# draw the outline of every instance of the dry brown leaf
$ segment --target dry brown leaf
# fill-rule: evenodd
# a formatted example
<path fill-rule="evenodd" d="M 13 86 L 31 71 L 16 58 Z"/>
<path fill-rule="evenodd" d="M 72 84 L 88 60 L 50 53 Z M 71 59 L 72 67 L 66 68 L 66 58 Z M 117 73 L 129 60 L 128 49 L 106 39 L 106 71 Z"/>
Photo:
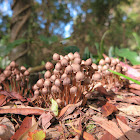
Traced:
<path fill-rule="evenodd" d="M 9 140 L 11 136 L 15 133 L 15 129 L 13 124 L 12 123 L 9 119 L 5 117 L 1 117 L 0 120 L 0 139 L 5 140 Z"/>
<path fill-rule="evenodd" d="M 35 118 L 33 117 L 26 117 L 23 121 L 20 127 L 16 132 L 11 138 L 13 140 L 18 140 L 21 136 L 22 135 L 30 128 L 36 123 Z"/>
<path fill-rule="evenodd" d="M 59 119 L 61 119 L 72 113 L 75 109 L 75 108 L 80 106 L 82 103 L 82 101 L 81 101 L 76 104 L 69 104 L 61 110 L 59 115 L 58 118 Z"/>
<path fill-rule="evenodd" d="M 43 129 L 47 129 L 51 124 L 50 121 L 51 121 L 53 117 L 51 113 L 49 112 L 47 113 L 43 113 L 39 118 L 39 125 L 42 125 Z"/>
<path fill-rule="evenodd" d="M 101 110 L 102 114 L 106 117 L 110 115 L 114 112 L 118 110 L 117 109 L 113 104 L 107 102 L 106 104 L 102 106 Z"/>
<path fill-rule="evenodd" d="M 75 128 L 71 125 L 75 132 L 76 132 L 81 135 L 79 136 L 83 136 L 84 139 L 87 140 L 95 140 L 95 138 L 90 134 L 84 131 L 82 134 L 82 131 Z"/>
<path fill-rule="evenodd" d="M 109 121 L 100 117 L 94 116 L 92 117 L 93 121 L 94 121 L 107 131 L 111 134 L 117 139 L 122 140 L 127 140 L 123 133 L 122 132 L 118 127 L 116 123 L 112 121 Z"/>
<path fill-rule="evenodd" d="M 140 90 L 130 89 L 129 91 L 135 94 L 140 96 Z"/>
<path fill-rule="evenodd" d="M 119 119 L 117 119 L 118 123 L 122 130 L 125 135 L 126 135 L 129 140 L 140 140 L 140 134 L 136 132 L 133 130 Z"/>
<path fill-rule="evenodd" d="M 0 93 L 0 106 L 2 106 L 6 104 L 6 98 L 8 98 L 4 95 L 1 95 Z"/>
<path fill-rule="evenodd" d="M 118 110 L 122 111 L 123 112 L 128 115 L 133 116 L 140 116 L 140 106 L 136 105 L 132 105 L 126 104 L 123 103 L 122 105 L 121 103 L 117 106 L 116 106 Z"/>
<path fill-rule="evenodd" d="M 101 138 L 100 140 L 117 140 L 115 137 L 108 132 L 106 132 Z"/>
<path fill-rule="evenodd" d="M 129 88 L 140 90 L 140 85 L 136 84 L 131 84 L 130 83 Z"/>
<path fill-rule="evenodd" d="M 16 104 L 16 106 L 14 105 L 12 106 L 6 106 L 0 107 L 0 114 L 8 114 L 6 113 L 16 114 L 29 115 L 29 114 L 34 115 L 40 115 L 44 113 L 45 111 L 45 109 L 36 107 L 25 106 L 21 105 L 17 106 Z"/>

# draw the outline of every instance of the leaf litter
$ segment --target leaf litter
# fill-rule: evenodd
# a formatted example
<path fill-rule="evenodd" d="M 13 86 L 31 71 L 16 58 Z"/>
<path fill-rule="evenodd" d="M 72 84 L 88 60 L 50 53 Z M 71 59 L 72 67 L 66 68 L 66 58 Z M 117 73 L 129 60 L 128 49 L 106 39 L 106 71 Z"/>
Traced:
<path fill-rule="evenodd" d="M 1 116 L 0 121 L 0 138 L 5 140 L 12 139 L 16 140 L 17 139 L 23 140 L 28 139 L 28 140 L 43 139 L 62 139 L 74 140 L 82 138 L 86 140 L 98 139 L 101 140 L 113 140 L 117 139 L 122 140 L 139 140 L 140 138 L 140 85 L 130 82 L 130 84 L 125 86 L 126 88 L 119 89 L 114 86 L 114 90 L 106 89 L 105 85 L 96 83 L 94 90 L 90 91 L 87 95 L 87 104 L 84 106 L 82 106 L 82 101 L 75 104 L 70 104 L 60 109 L 58 106 L 56 101 L 52 99 L 52 106 L 49 108 L 38 107 L 34 106 L 28 97 L 27 99 L 23 96 L 14 92 L 6 92 L 0 91 L 0 112 Z M 130 66 L 123 63 L 121 63 L 128 68 L 127 75 L 134 79 L 139 80 L 140 74 L 137 70 Z M 19 125 L 19 128 L 16 128 L 17 124 Z"/>

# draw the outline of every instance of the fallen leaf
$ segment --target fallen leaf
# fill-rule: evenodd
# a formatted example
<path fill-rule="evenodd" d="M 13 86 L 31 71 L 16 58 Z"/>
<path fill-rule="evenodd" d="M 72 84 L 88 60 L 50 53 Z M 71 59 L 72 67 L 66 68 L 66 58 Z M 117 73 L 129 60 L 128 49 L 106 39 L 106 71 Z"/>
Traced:
<path fill-rule="evenodd" d="M 121 65 L 127 67 L 128 70 L 127 70 L 126 74 L 130 77 L 136 79 L 138 77 L 140 77 L 140 72 L 127 64 L 126 64 L 122 62 L 120 62 Z"/>
<path fill-rule="evenodd" d="M 96 89 L 99 93 L 100 94 L 110 96 L 110 93 L 107 92 L 105 88 L 101 85 L 102 86 L 98 86 Z"/>
<path fill-rule="evenodd" d="M 11 91 L 13 92 L 4 91 L 0 91 L 0 94 L 7 95 L 5 96 L 9 97 L 13 99 L 17 99 L 21 101 L 27 101 L 23 96 L 16 92 Z"/>
<path fill-rule="evenodd" d="M 128 115 L 133 116 L 140 116 L 140 106 L 136 105 L 122 104 L 120 104 L 116 106 L 117 109 L 123 112 Z"/>
<path fill-rule="evenodd" d="M 18 140 L 21 136 L 23 134 L 30 128 L 35 124 L 31 123 L 34 121 L 32 120 L 36 118 L 32 117 L 26 117 L 23 121 L 20 127 L 16 132 L 11 138 L 13 140 Z"/>
<path fill-rule="evenodd" d="M 127 87 L 134 89 L 140 90 L 140 85 L 136 84 L 131 84 Z"/>
<path fill-rule="evenodd" d="M 0 138 L 3 140 L 9 140 L 11 136 L 15 133 L 15 129 L 13 124 L 12 123 L 8 118 L 4 117 L 0 117 Z"/>
<path fill-rule="evenodd" d="M 45 111 L 45 109 L 36 107 L 34 107 L 26 106 L 28 107 L 20 105 L 18 106 L 19 105 L 14 105 L 12 106 L 6 106 L 0 107 L 0 114 L 5 114 L 9 113 L 14 114 L 29 115 L 29 114 L 34 115 L 40 115 L 44 113 Z"/>
<path fill-rule="evenodd" d="M 0 94 L 0 106 L 2 106 L 6 104 L 6 99 L 8 98 L 4 95 Z"/>
<path fill-rule="evenodd" d="M 106 117 L 110 115 L 114 112 L 118 110 L 117 109 L 113 104 L 107 102 L 106 104 L 101 107 L 101 111 L 104 116 Z"/>
<path fill-rule="evenodd" d="M 55 114 L 53 115 L 58 116 L 58 105 L 56 101 L 52 98 L 50 100 L 52 104 L 51 107 L 51 111 Z"/>
<path fill-rule="evenodd" d="M 71 126 L 74 130 L 76 132 L 79 134 L 81 135 L 79 136 L 84 136 L 82 137 L 86 140 L 95 140 L 95 138 L 90 134 L 84 131 L 83 133 L 82 131 L 75 128 L 71 125 Z"/>
<path fill-rule="evenodd" d="M 30 132 L 32 132 L 37 129 L 38 125 L 38 122 L 37 122 L 25 132 L 22 134 L 18 140 L 23 140 L 27 139 L 29 131 Z"/>
<path fill-rule="evenodd" d="M 140 96 L 140 90 L 130 89 L 129 90 L 129 91 L 135 94 Z"/>
<path fill-rule="evenodd" d="M 116 119 L 120 119 L 121 121 L 127 125 L 127 121 L 125 116 L 121 116 L 117 115 L 116 118 Z"/>
<path fill-rule="evenodd" d="M 59 119 L 61 119 L 72 113 L 75 109 L 75 108 L 80 106 L 82 103 L 82 101 L 81 101 L 76 104 L 69 104 L 61 110 L 59 115 L 58 118 Z"/>
<path fill-rule="evenodd" d="M 116 123 L 112 121 L 109 120 L 109 121 L 100 117 L 94 116 L 92 117 L 93 121 L 94 121 L 107 131 L 111 134 L 117 139 L 122 140 L 127 140 L 123 133 L 122 132 L 118 127 Z"/>
<path fill-rule="evenodd" d="M 125 135 L 126 135 L 129 140 L 140 140 L 140 134 L 136 132 L 133 130 L 119 119 L 117 119 L 118 123 L 122 130 Z"/>
<path fill-rule="evenodd" d="M 50 121 L 51 121 L 53 117 L 51 113 L 49 112 L 47 113 L 43 113 L 39 118 L 39 125 L 42 125 L 43 129 L 47 129 L 51 124 Z"/>
<path fill-rule="evenodd" d="M 27 140 L 45 140 L 46 134 L 43 130 L 38 131 L 38 130 L 33 131 L 35 132 L 30 132 L 28 133 L 29 137 L 28 136 Z"/>
<path fill-rule="evenodd" d="M 99 139 L 102 140 L 117 140 L 115 137 L 108 132 L 107 132 Z"/>

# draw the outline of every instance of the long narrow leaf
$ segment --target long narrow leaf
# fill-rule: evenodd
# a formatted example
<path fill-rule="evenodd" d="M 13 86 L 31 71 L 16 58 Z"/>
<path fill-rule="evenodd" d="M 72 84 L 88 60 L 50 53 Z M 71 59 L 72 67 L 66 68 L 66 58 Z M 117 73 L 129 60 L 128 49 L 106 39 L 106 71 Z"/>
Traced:
<path fill-rule="evenodd" d="M 121 76 L 129 80 L 134 82 L 135 83 L 140 85 L 140 81 L 138 81 L 129 77 L 125 75 L 114 71 L 109 69 L 109 71 L 113 73 L 114 74 Z"/>

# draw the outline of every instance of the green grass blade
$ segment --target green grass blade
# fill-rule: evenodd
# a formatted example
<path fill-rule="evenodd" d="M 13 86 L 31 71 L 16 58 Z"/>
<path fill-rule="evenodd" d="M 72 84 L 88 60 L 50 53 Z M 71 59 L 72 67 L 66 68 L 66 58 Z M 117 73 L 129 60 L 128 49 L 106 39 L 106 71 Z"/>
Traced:
<path fill-rule="evenodd" d="M 113 73 L 114 74 L 121 76 L 129 80 L 134 82 L 135 83 L 140 85 L 140 81 L 138 81 L 129 77 L 125 75 L 114 71 L 109 69 L 109 71 Z"/>

